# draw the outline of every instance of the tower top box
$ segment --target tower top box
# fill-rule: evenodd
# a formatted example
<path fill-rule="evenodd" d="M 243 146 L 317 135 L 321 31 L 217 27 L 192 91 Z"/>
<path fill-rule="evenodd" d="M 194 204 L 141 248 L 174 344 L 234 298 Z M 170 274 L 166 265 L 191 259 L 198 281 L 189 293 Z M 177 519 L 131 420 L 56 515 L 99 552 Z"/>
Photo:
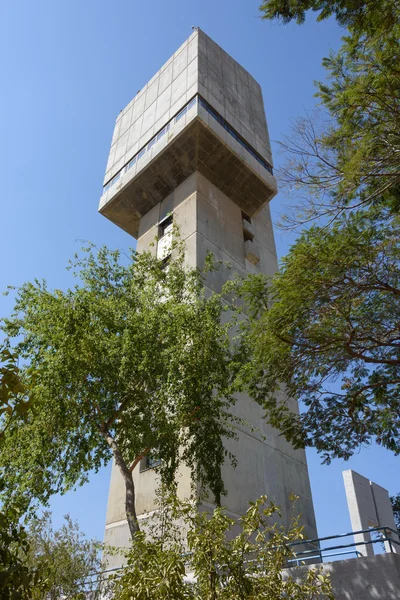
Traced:
<path fill-rule="evenodd" d="M 195 171 L 199 171 L 250 216 L 257 214 L 276 194 L 276 183 L 273 175 L 272 158 L 261 88 L 251 75 L 200 29 L 196 30 L 117 117 L 99 207 L 101 213 L 137 239 L 140 219 Z"/>

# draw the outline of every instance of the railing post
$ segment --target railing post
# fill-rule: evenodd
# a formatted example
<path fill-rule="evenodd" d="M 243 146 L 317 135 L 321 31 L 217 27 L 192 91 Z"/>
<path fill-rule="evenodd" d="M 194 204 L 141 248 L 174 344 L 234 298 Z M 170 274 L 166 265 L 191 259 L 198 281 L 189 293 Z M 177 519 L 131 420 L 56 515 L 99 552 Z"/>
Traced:
<path fill-rule="evenodd" d="M 392 542 L 390 535 L 391 532 L 389 530 L 389 535 L 387 529 L 385 526 L 385 533 L 386 539 L 389 543 L 390 552 L 393 553 L 393 549 Z"/>

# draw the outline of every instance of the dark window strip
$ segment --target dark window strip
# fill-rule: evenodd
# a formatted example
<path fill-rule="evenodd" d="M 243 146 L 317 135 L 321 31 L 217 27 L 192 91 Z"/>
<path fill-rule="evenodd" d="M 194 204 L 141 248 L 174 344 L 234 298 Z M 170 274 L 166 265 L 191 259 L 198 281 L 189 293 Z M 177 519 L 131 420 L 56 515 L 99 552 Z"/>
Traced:
<path fill-rule="evenodd" d="M 169 129 L 172 122 L 178 122 L 198 101 L 201 106 L 248 152 L 273 176 L 273 167 L 261 157 L 229 124 L 222 116 L 218 113 L 200 96 L 197 95 L 185 105 L 178 114 L 169 121 L 156 135 L 152 137 L 150 141 L 135 155 L 130 160 L 103 188 L 103 194 L 118 181 L 123 171 L 127 172 L 139 160 L 143 157 L 147 150 L 150 150 L 153 145 L 162 138 Z"/>

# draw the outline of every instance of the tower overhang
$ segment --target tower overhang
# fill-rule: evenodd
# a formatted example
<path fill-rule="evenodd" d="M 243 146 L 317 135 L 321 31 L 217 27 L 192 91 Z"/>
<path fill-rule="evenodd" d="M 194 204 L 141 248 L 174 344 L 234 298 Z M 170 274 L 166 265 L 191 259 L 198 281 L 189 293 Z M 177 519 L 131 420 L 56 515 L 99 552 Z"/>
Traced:
<path fill-rule="evenodd" d="M 167 196 L 194 172 L 198 171 L 234 201 L 250 217 L 254 216 L 275 196 L 277 189 L 271 166 L 207 103 L 197 95 L 121 169 L 105 187 L 105 192 L 100 201 L 99 212 L 137 239 L 140 219 Z"/>

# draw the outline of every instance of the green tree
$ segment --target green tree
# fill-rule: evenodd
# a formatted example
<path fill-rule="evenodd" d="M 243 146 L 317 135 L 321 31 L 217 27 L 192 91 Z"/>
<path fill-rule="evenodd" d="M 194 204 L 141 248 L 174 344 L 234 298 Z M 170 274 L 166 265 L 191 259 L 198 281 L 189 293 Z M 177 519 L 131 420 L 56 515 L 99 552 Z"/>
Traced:
<path fill-rule="evenodd" d="M 28 386 L 24 382 L 18 364 L 17 358 L 5 344 L 4 344 L 0 346 L 0 445 L 4 437 L 6 428 L 14 418 L 24 418 L 30 406 L 30 401 L 28 397 Z"/>
<path fill-rule="evenodd" d="M 33 588 L 40 589 L 45 589 L 45 574 L 43 565 L 37 565 L 38 568 L 32 568 L 28 561 L 29 547 L 29 541 L 26 531 L 23 526 L 19 524 L 21 513 L 18 507 L 8 505 L 0 510 L 0 597 L 5 600 L 27 600 L 32 598 Z M 16 358 L 5 345 L 0 345 L 0 453 L 7 426 L 15 417 L 24 420 L 29 409 L 30 402 L 27 396 L 28 388 L 22 381 Z M 0 491 L 4 486 L 4 481 L 0 478 Z"/>
<path fill-rule="evenodd" d="M 400 493 L 395 496 L 390 497 L 390 499 L 392 506 L 394 517 L 395 522 L 397 529 L 400 534 Z"/>
<path fill-rule="evenodd" d="M 186 269 L 183 250 L 178 242 L 173 251 L 175 256 L 166 266 L 148 253 L 132 253 L 123 260 L 118 252 L 90 247 L 82 257 L 77 257 L 71 266 L 82 282 L 73 289 L 51 291 L 44 282 L 27 283 L 18 290 L 13 315 L 3 321 L 3 330 L 10 341 L 15 339 L 15 352 L 24 360 L 23 374 L 29 368 L 37 374 L 31 386 L 35 401 L 26 419 L 7 420 L 7 430 L 0 456 L 0 472 L 7 483 L 2 496 L 7 499 L 17 497 L 46 503 L 52 494 L 65 491 L 83 483 L 91 469 L 97 469 L 113 457 L 124 479 L 126 490 L 126 514 L 132 536 L 139 530 L 135 507 L 135 491 L 132 472 L 146 454 L 156 452 L 161 461 L 157 469 L 163 482 L 172 485 L 180 460 L 189 467 L 194 481 L 212 491 L 218 504 L 224 489 L 220 468 L 227 455 L 222 439 L 235 436 L 230 407 L 234 401 L 234 352 L 229 337 L 232 318 L 221 324 L 221 316 L 229 308 L 220 295 L 206 295 L 204 284 L 205 271 Z M 210 257 L 204 270 L 214 268 Z"/>
<path fill-rule="evenodd" d="M 245 372 L 251 393 L 266 409 L 266 417 L 272 425 L 279 428 L 296 446 L 314 445 L 329 460 L 333 457 L 349 458 L 356 448 L 374 439 L 389 450 L 400 453 L 400 353 L 400 278 L 399 217 L 394 217 L 388 209 L 372 209 L 356 213 L 328 228 L 315 226 L 299 238 L 282 264 L 282 269 L 271 282 L 267 277 L 256 275 L 243 283 L 242 293 L 248 301 L 250 318 L 244 327 L 248 352 L 253 352 L 253 367 Z M 282 388 L 306 410 L 298 414 L 292 410 L 290 402 L 279 392 Z"/>
<path fill-rule="evenodd" d="M 260 7 L 264 19 L 270 20 L 277 19 L 286 24 L 294 20 L 299 24 L 304 24 L 307 11 L 320 12 L 316 20 L 321 21 L 330 17 L 335 17 L 340 26 L 346 27 L 353 31 L 363 33 L 367 31 L 374 33 L 377 29 L 384 30 L 398 23 L 398 11 L 399 4 L 397 0 L 382 0 L 378 3 L 374 0 L 265 0 Z"/>
<path fill-rule="evenodd" d="M 27 531 L 27 540 L 29 547 L 27 554 L 27 563 L 32 570 L 40 572 L 45 565 L 46 585 L 45 589 L 35 589 L 34 600 L 58 600 L 62 598 L 69 600 L 84 600 L 86 593 L 91 593 L 91 599 L 100 598 L 106 591 L 107 580 L 101 577 L 102 564 L 99 555 L 101 544 L 94 540 L 88 539 L 80 530 L 78 524 L 71 519 L 69 515 L 65 515 L 65 522 L 58 530 L 54 530 L 52 525 L 51 514 L 46 511 L 39 517 L 33 518 Z"/>
<path fill-rule="evenodd" d="M 304 21 L 306 9 L 320 10 L 320 19 L 333 15 L 348 28 L 339 51 L 322 60 L 327 73 L 327 82 L 317 83 L 317 96 L 320 100 L 320 119 L 313 114 L 298 120 L 291 134 L 282 143 L 288 160 L 281 170 L 281 185 L 305 196 L 306 202 L 294 210 L 294 221 L 298 224 L 323 216 L 332 219 L 352 210 L 378 203 L 388 206 L 397 211 L 400 205 L 400 144 L 399 140 L 400 118 L 400 72 L 398 67 L 400 59 L 400 2 L 391 0 L 376 1 L 342 0 L 336 2 L 301 0 L 270 0 L 261 6 L 265 18 Z"/>
<path fill-rule="evenodd" d="M 400 5 L 399 1 L 345 0 L 269 0 L 261 6 L 265 18 L 302 23 L 309 8 L 319 12 L 319 21 L 333 15 L 346 30 L 339 51 L 324 60 L 328 81 L 316 85 L 320 102 L 319 111 L 298 120 L 291 135 L 282 142 L 287 158 L 280 172 L 281 185 L 301 198 L 286 217 L 286 224 L 291 227 L 318 222 L 304 231 L 282 263 L 282 270 L 271 283 L 264 277 L 252 278 L 241 291 L 249 301 L 250 320 L 246 330 L 248 348 L 253 354 L 253 366 L 244 373 L 252 392 L 265 407 L 267 419 L 278 428 L 297 446 L 314 445 L 327 461 L 334 457 L 348 458 L 360 446 L 373 440 L 398 454 L 400 450 L 399 426 L 400 344 L 399 317 L 400 309 L 399 258 L 398 238 L 400 197 L 400 70 Z M 288 401 L 278 392 L 283 389 L 300 403 L 301 415 L 289 410 Z"/>
<path fill-rule="evenodd" d="M 152 540 L 146 539 L 142 532 L 128 554 L 128 562 L 121 576 L 117 578 L 114 594 L 115 600 L 249 600 L 253 599 L 278 600 L 285 598 L 296 600 L 313 600 L 317 598 L 333 599 L 329 578 L 322 575 L 319 569 L 309 569 L 301 579 L 295 579 L 288 574 L 286 578 L 282 576 L 282 570 L 288 565 L 288 561 L 294 557 L 290 543 L 302 539 L 302 530 L 295 518 L 288 528 L 278 524 L 280 510 L 272 503 L 268 503 L 265 496 L 254 503 L 240 520 L 240 533 L 233 533 L 238 530 L 238 523 L 227 516 L 223 509 L 217 507 L 212 514 L 196 511 L 191 504 L 183 504 L 163 517 L 168 524 L 163 536 Z M 178 522 L 185 524 L 187 539 L 181 538 Z M 187 572 L 192 576 L 184 577 Z"/>
<path fill-rule="evenodd" d="M 29 542 L 26 530 L 22 526 L 18 524 L 18 513 L 9 509 L 0 511 L 0 595 L 3 600 L 30 600 L 33 596 L 35 589 L 46 591 L 46 574 L 45 565 L 37 565 L 38 568 L 32 568 L 28 560 L 29 550 Z"/>

